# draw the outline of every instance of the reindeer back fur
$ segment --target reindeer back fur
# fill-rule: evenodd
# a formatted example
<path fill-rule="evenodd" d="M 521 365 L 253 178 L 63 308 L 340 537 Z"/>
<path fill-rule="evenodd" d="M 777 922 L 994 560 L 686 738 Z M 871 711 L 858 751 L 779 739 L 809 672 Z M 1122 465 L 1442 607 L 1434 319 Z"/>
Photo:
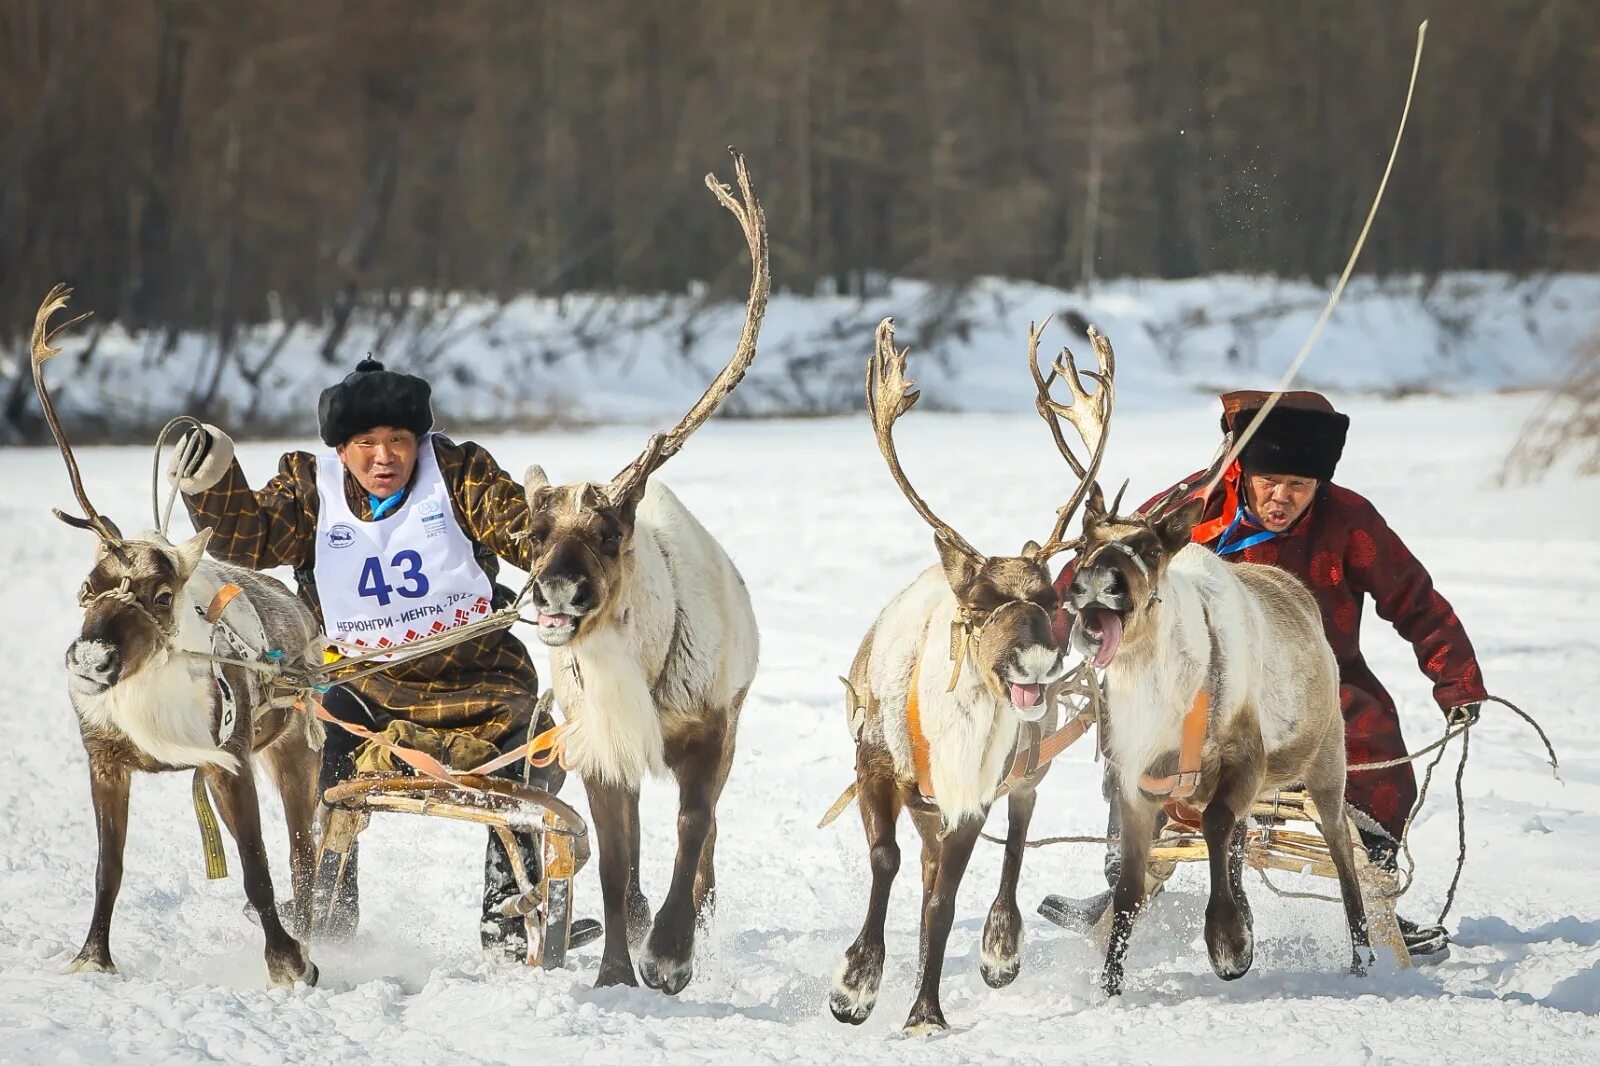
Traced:
<path fill-rule="evenodd" d="M 753 680 L 759 651 L 755 618 L 744 582 L 720 545 L 664 485 L 652 479 L 639 503 L 621 595 L 608 617 L 569 644 L 551 649 L 552 687 L 569 723 L 564 742 L 567 758 L 581 774 L 636 788 L 646 774 L 663 774 L 664 737 L 711 714 L 727 715 Z"/>

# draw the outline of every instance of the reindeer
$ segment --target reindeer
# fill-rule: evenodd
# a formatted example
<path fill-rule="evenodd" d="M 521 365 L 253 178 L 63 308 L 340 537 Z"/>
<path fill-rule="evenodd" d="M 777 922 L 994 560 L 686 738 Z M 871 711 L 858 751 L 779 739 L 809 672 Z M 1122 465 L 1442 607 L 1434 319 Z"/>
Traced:
<path fill-rule="evenodd" d="M 1247 973 L 1253 960 L 1252 918 L 1241 880 L 1246 813 L 1264 790 L 1303 784 L 1316 804 L 1338 878 L 1352 945 L 1352 972 L 1361 974 L 1369 936 L 1344 807 L 1346 762 L 1336 665 L 1314 597 L 1295 577 L 1274 567 L 1226 563 L 1190 539 L 1203 508 L 1204 498 L 1183 499 L 1184 485 L 1142 513 L 1126 518 L 1092 507 L 1084 513 L 1082 558 L 1065 597 L 1074 616 L 1070 642 L 1105 672 L 1109 712 L 1103 740 L 1120 775 L 1120 878 L 1116 888 L 1102 985 L 1109 996 L 1120 994 L 1124 983 L 1123 961 L 1136 917 L 1145 900 L 1147 858 L 1158 812 L 1169 794 L 1199 811 L 1212 879 L 1204 934 L 1214 972 L 1227 981 Z"/>
<path fill-rule="evenodd" d="M 707 184 L 744 230 L 753 263 L 744 326 L 731 358 L 698 401 L 670 431 L 652 437 L 642 454 L 606 485 L 585 482 L 552 487 L 541 468 L 531 467 L 524 482 L 531 515 L 527 535 L 535 547 L 530 590 L 541 640 L 551 648 L 552 688 L 567 720 L 560 741 L 564 759 L 584 780 L 596 832 L 605 917 L 605 944 L 596 987 L 636 983 L 629 947 L 648 938 L 638 971 L 647 985 L 673 996 L 692 976 L 695 925 L 711 910 L 714 894 L 715 809 L 731 765 L 738 717 L 758 662 L 757 629 L 746 586 L 724 550 L 667 488 L 650 476 L 709 418 L 752 363 L 769 289 L 767 227 L 742 157 L 734 155 L 741 202 L 709 174 Z M 678 849 L 670 887 L 653 924 L 639 881 L 638 793 L 643 776 L 670 771 L 679 786 Z"/>
<path fill-rule="evenodd" d="M 302 930 L 309 924 L 316 780 L 322 733 L 312 719 L 272 700 L 262 673 L 236 661 L 277 650 L 288 667 L 311 667 L 320 632 L 310 613 L 290 591 L 271 578 L 203 558 L 209 530 L 175 546 L 158 532 L 128 539 L 89 503 L 76 462 L 43 381 L 43 363 L 58 352 L 49 341 L 81 318 L 48 331 L 49 316 L 65 306 L 72 290 L 57 285 L 37 311 L 31 342 L 34 378 L 42 409 L 64 458 L 83 519 L 55 512 L 64 522 L 98 536 L 95 564 L 78 593 L 83 612 L 81 632 L 65 653 L 69 692 L 87 755 L 98 838 L 96 893 L 90 932 L 70 971 L 116 972 L 109 948 L 110 923 L 121 881 L 132 773 L 196 769 L 196 807 L 209 788 L 238 847 L 248 901 L 260 917 L 269 979 L 274 985 L 315 984 L 319 973 L 304 948 L 284 927 L 277 911 L 259 816 L 252 761 L 259 752 L 278 786 L 288 823 L 294 900 L 290 921 Z"/>
<path fill-rule="evenodd" d="M 1060 537 L 1092 485 L 1102 457 L 1113 398 L 1114 352 L 1105 336 L 1089 330 L 1100 368 L 1080 375 L 1068 350 L 1046 378 L 1038 369 L 1037 348 L 1045 324 L 1029 331 L 1028 359 L 1038 391 L 1037 406 L 1079 482 L 1044 547 L 1030 541 L 1016 557 L 985 557 L 932 512 L 904 475 L 892 437 L 893 424 L 920 397 L 905 374 L 906 350 L 895 351 L 892 318 L 879 325 L 865 390 L 878 445 L 897 485 L 932 530 L 940 562 L 923 573 L 883 610 L 861 644 L 846 682 L 851 730 L 856 737 L 857 791 L 869 849 L 872 885 L 865 923 L 836 970 L 829 1006 L 838 1021 L 864 1023 L 876 1004 L 884 963 L 884 925 L 890 890 L 900 864 L 895 822 L 906 807 L 922 839 L 923 890 L 920 988 L 904 1028 L 915 1035 L 945 1029 L 938 990 L 957 889 L 996 793 L 1009 772 L 1009 825 L 999 890 L 984 925 L 980 973 L 992 988 L 1012 982 L 1020 968 L 1021 917 L 1015 896 L 1026 835 L 1043 769 L 1017 758 L 1024 724 L 1041 722 L 1051 703 L 1046 690 L 1066 676 L 1064 654 L 1052 640 L 1051 619 L 1058 603 L 1046 561 L 1069 546 Z M 1086 467 L 1078 462 L 1064 440 L 1060 418 L 1070 420 L 1093 455 Z M 1071 404 L 1056 403 L 1049 390 L 1059 373 L 1073 394 Z M 1099 384 L 1092 396 L 1084 387 L 1084 377 Z"/>

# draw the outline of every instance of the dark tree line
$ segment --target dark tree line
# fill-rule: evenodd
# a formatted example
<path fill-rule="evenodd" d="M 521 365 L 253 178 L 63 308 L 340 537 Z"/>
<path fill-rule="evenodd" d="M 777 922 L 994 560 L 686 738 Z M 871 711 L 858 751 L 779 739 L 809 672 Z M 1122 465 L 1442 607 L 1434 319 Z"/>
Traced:
<path fill-rule="evenodd" d="M 1418 20 L 1434 16 L 1409 136 L 1363 268 L 1374 272 L 1595 267 L 1600 236 L 1600 5 L 1590 0 L 994 0 L 282 0 L 0 0 L 0 329 L 17 337 L 48 284 L 63 278 L 80 287 L 79 303 L 130 327 L 206 330 L 225 343 L 238 326 L 273 317 L 326 324 L 330 359 L 351 313 L 423 290 L 512 295 L 586 289 L 664 291 L 704 278 L 736 291 L 744 272 L 726 222 L 698 181 L 732 143 L 748 154 L 772 223 L 774 280 L 789 289 L 863 292 L 890 274 L 959 281 L 990 272 L 1065 286 L 1114 275 L 1180 276 L 1230 270 L 1322 277 L 1339 267 L 1381 171 L 1399 112 Z"/>

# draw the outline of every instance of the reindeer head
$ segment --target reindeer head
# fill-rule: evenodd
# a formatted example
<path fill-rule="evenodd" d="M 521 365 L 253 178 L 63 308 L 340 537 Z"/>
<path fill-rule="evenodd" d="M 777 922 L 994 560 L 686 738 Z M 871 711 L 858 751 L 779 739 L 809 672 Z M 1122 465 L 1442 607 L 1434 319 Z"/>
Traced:
<path fill-rule="evenodd" d="M 1056 526 L 1045 546 L 1030 541 L 1017 556 L 985 557 L 938 517 L 911 486 L 899 462 L 892 438 L 893 423 L 921 396 L 904 372 L 908 350 L 895 350 L 892 318 L 878 326 L 874 355 L 869 363 L 866 387 L 867 403 L 880 449 L 901 491 L 933 529 L 943 572 L 957 603 L 956 631 L 951 639 L 958 672 L 964 658 L 977 672 L 986 688 L 1025 721 L 1037 721 L 1048 710 L 1043 690 L 1066 675 L 1065 652 L 1054 645 L 1050 620 L 1058 603 L 1047 564 L 1052 555 L 1074 545 L 1060 540 L 1066 525 L 1091 488 L 1103 454 L 1113 395 L 1114 354 L 1104 336 L 1090 330 L 1101 370 L 1079 374 L 1067 350 L 1047 377 L 1038 370 L 1037 348 L 1045 323 L 1029 330 L 1029 362 L 1040 394 L 1036 404 L 1080 481 L 1070 500 L 1059 511 Z M 1093 454 L 1087 467 L 1079 463 L 1067 446 L 1058 422 L 1064 417 L 1074 424 Z M 1066 405 L 1053 400 L 1049 390 L 1058 375 L 1066 380 L 1074 398 Z M 1100 385 L 1092 395 L 1083 386 L 1084 377 Z"/>
<path fill-rule="evenodd" d="M 181 545 L 175 547 L 158 534 L 119 543 L 117 551 L 103 541 L 97 548 L 95 565 L 78 593 L 84 615 L 80 635 L 68 648 L 65 658 L 71 691 L 82 696 L 97 696 L 153 663 L 161 660 L 177 635 L 184 585 L 198 567 L 211 534 L 208 529 Z"/>
<path fill-rule="evenodd" d="M 59 333 L 87 317 L 82 315 L 54 329 L 47 328 L 50 316 L 67 305 L 72 290 L 58 284 L 50 291 L 36 313 L 31 339 L 32 370 L 41 408 L 66 463 L 72 487 L 85 517 L 68 516 L 58 509 L 53 513 L 67 524 L 94 532 L 99 540 L 94 568 L 80 589 L 79 601 L 84 609 L 83 629 L 65 654 L 72 691 L 82 695 L 96 695 L 137 672 L 168 648 L 180 622 L 176 610 L 181 590 L 198 565 L 210 535 L 208 530 L 176 548 L 158 534 L 131 541 L 125 540 L 115 524 L 97 511 L 87 498 L 76 461 L 56 413 L 42 374 L 45 362 L 60 351 L 49 344 Z"/>
<path fill-rule="evenodd" d="M 734 152 L 739 201 L 710 173 L 705 183 L 741 224 L 751 257 L 752 274 L 744 324 L 733 355 L 702 396 L 670 431 L 652 436 L 643 453 L 605 485 L 584 482 L 552 487 L 541 468 L 531 467 L 524 484 L 531 516 L 526 534 L 534 549 L 529 596 L 538 613 L 539 638 L 549 646 L 562 646 L 611 613 L 629 577 L 635 514 L 651 474 L 672 457 L 740 382 L 756 354 L 756 343 L 770 288 L 766 223 L 761 206 L 753 193 L 744 159 Z"/>
<path fill-rule="evenodd" d="M 1071 634 L 1072 645 L 1102 669 L 1109 666 L 1126 638 L 1137 640 L 1159 602 L 1157 592 L 1172 557 L 1190 543 L 1190 534 L 1204 507 L 1203 499 L 1194 499 L 1164 514 L 1138 515 L 1128 519 L 1111 514 L 1086 513 L 1084 525 L 1084 554 L 1066 594 L 1066 606 L 1075 618 Z"/>

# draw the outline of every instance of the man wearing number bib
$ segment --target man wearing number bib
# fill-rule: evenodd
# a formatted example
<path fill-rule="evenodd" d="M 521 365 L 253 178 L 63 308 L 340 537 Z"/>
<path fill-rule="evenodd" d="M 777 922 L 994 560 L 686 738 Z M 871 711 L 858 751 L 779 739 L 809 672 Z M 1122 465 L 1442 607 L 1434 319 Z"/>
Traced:
<path fill-rule="evenodd" d="M 527 543 L 517 536 L 529 520 L 523 489 L 477 443 L 457 443 L 432 432 L 431 388 L 422 378 L 386 370 L 369 358 L 318 400 L 322 453 L 290 452 L 281 457 L 277 475 L 261 490 L 251 490 L 225 433 L 209 425 L 185 438 L 172 471 L 196 526 L 212 528 L 209 549 L 219 560 L 257 570 L 285 566 L 293 568 L 302 597 L 316 613 L 331 644 L 349 655 L 381 651 L 482 618 L 510 598 L 494 584 L 501 558 L 526 568 Z M 335 688 L 323 695 L 324 707 L 337 718 L 371 730 L 422 727 L 441 737 L 457 770 L 484 761 L 466 753 L 492 754 L 526 742 L 533 720 L 539 680 L 525 648 L 508 630 L 484 635 Z M 354 844 L 346 854 L 324 853 L 314 892 L 316 933 L 335 937 L 353 934 L 359 913 Z M 522 922 L 496 914 L 499 903 L 518 894 L 504 847 L 490 831 L 485 868 L 482 935 L 485 948 L 519 959 L 527 951 Z M 321 791 L 353 775 L 361 737 L 330 728 L 323 752 Z M 534 781 L 555 792 L 561 773 L 532 772 Z M 577 922 L 572 943 L 593 938 L 595 922 Z M 525 838 L 524 853 L 536 864 L 540 850 Z M 520 761 L 500 772 L 521 777 L 526 770 Z"/>

